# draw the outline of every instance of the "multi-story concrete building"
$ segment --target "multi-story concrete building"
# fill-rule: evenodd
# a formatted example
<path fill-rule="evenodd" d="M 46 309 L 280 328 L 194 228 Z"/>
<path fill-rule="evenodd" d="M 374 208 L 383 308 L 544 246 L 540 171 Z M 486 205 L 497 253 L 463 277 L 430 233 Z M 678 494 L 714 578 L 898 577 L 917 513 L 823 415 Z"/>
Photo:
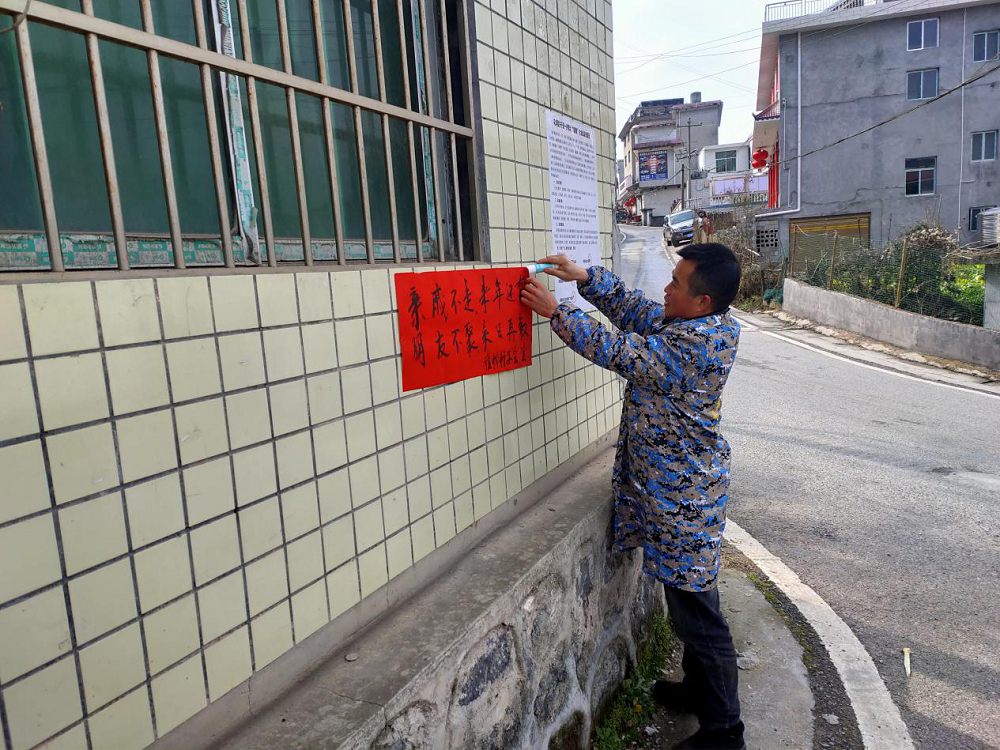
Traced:
<path fill-rule="evenodd" d="M 790 228 L 858 234 L 862 240 L 886 241 L 914 222 L 930 218 L 958 231 L 963 243 L 979 238 L 978 213 L 1000 202 L 1000 163 L 997 159 L 1000 122 L 1000 63 L 997 58 L 1000 35 L 1000 2 L 961 0 L 796 0 L 771 4 L 765 10 L 753 147 L 769 151 L 769 211 L 758 218 L 760 244 L 788 253 Z"/>
<path fill-rule="evenodd" d="M 700 92 L 694 92 L 687 104 L 681 99 L 654 100 L 641 103 L 626 122 L 618 136 L 623 143 L 625 159 L 623 186 L 618 199 L 636 214 L 643 216 L 644 223 L 657 224 L 682 201 L 687 175 L 697 168 L 697 155 L 701 149 L 718 143 L 718 133 L 723 106 L 721 101 L 702 101 Z"/>
<path fill-rule="evenodd" d="M 767 176 L 755 173 L 751 166 L 750 145 L 746 142 L 713 145 L 706 147 L 698 154 L 697 169 L 692 171 L 688 206 L 695 209 L 703 209 L 711 213 L 729 211 L 736 205 L 766 205 L 767 195 Z"/>

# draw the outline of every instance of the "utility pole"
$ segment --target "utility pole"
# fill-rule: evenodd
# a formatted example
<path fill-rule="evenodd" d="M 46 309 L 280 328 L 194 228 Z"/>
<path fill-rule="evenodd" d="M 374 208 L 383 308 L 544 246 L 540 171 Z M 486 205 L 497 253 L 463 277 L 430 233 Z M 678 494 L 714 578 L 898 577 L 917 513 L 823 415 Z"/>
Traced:
<path fill-rule="evenodd" d="M 689 118 L 683 127 L 687 128 L 686 156 L 687 158 L 687 171 L 686 180 L 682 179 L 682 208 L 688 208 L 690 203 L 691 198 L 690 193 L 692 166 L 691 168 L 692 146 L 693 145 L 692 138 L 691 129 L 703 126 L 700 124 L 692 124 L 691 119 Z"/>

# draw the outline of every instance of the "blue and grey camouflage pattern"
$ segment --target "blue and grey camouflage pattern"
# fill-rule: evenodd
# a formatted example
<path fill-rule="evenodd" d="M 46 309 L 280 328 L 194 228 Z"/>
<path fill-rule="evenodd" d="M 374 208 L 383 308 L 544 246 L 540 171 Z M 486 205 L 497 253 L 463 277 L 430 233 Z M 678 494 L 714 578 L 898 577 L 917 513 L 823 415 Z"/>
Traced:
<path fill-rule="evenodd" d="M 627 379 L 613 478 L 616 542 L 622 549 L 643 548 L 645 571 L 667 585 L 689 591 L 704 591 L 716 586 L 728 495 L 731 448 L 719 431 L 722 392 L 736 355 L 741 326 L 728 312 L 692 320 L 664 319 L 664 306 L 644 298 L 641 292 L 629 290 L 617 276 L 602 267 L 591 267 L 588 280 L 578 285 L 580 293 L 621 330 L 614 333 L 574 306 L 561 304 L 551 320 L 552 329 L 573 351 Z"/>

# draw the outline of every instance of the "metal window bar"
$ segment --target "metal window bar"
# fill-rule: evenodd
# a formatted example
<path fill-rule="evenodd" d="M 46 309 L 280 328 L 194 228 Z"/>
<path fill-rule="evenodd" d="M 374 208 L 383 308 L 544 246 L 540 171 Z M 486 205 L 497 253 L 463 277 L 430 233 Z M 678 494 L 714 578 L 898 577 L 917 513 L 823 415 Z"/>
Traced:
<path fill-rule="evenodd" d="M 208 63 L 201 63 L 200 68 L 206 121 L 210 153 L 216 196 L 218 216 L 225 268 L 235 268 L 224 172 L 222 160 L 211 68 Z M 208 46 L 204 15 L 201 0 L 192 0 L 196 35 L 199 48 L 208 51 Z"/>
<path fill-rule="evenodd" d="M 459 39 L 461 55 L 463 59 L 465 80 L 470 83 L 473 79 L 472 62 L 472 50 L 470 26 L 470 4 L 460 0 L 458 4 L 461 26 Z M 468 168 L 467 170 L 468 178 L 472 186 L 480 185 L 480 166 L 477 158 L 474 139 L 466 139 L 465 144 Z M 467 123 L 475 122 L 474 107 L 474 100 L 470 86 L 462 86 L 464 108 Z M 479 202 L 473 198 L 469 202 L 470 206 L 472 226 L 482 230 Z M 473 252 L 475 257 L 485 261 L 480 235 L 474 231 L 472 235 L 474 245 Z M 475 195 L 475 187 L 470 193 Z"/>
<path fill-rule="evenodd" d="M 445 262 L 445 243 L 443 227 L 443 220 L 440 203 L 440 191 L 437 186 L 436 179 L 439 173 L 438 168 L 439 160 L 437 146 L 437 129 L 432 126 L 429 130 L 429 141 L 434 192 L 433 200 L 436 223 L 438 247 L 438 261 Z M 419 11 L 419 19 L 423 62 L 425 74 L 425 80 L 430 70 L 430 57 L 427 30 L 425 0 L 417 0 Z M 432 105 L 434 89 L 427 85 L 427 96 L 428 112 L 432 113 L 434 109 Z"/>
<path fill-rule="evenodd" d="M 382 113 L 381 118 L 385 163 L 387 179 L 387 194 L 388 198 L 394 263 L 398 264 L 400 260 L 400 253 L 398 229 L 396 214 L 395 189 L 388 114 Z M 381 37 L 381 26 L 379 12 L 378 0 L 371 0 L 372 24 L 373 31 L 377 78 L 380 101 L 387 102 L 387 97 Z"/>
<path fill-rule="evenodd" d="M 247 75 L 246 82 L 248 106 L 251 117 L 251 134 L 253 142 L 257 172 L 262 221 L 264 226 L 265 245 L 269 267 L 276 267 L 277 259 L 272 220 L 270 196 L 265 159 L 255 75 Z M 240 28 L 242 49 L 245 61 L 252 64 L 253 60 L 248 11 L 246 0 L 238 0 L 238 10 L 240 18 Z"/>
<path fill-rule="evenodd" d="M 358 159 L 361 194 L 362 196 L 366 247 L 369 264 L 374 264 L 375 260 L 367 173 L 362 126 L 361 110 L 358 105 L 353 105 L 353 114 L 356 144 Z M 344 23 L 351 90 L 356 96 L 360 96 L 354 40 L 353 23 L 350 0 L 343 0 Z"/>
<path fill-rule="evenodd" d="M 87 33 L 85 37 L 101 150 L 104 168 L 109 207 L 118 268 L 124 271 L 130 267 L 127 247 L 114 152 L 112 134 L 104 84 L 104 78 L 100 54 L 98 37 L 92 33 Z M 86 15 L 93 16 L 93 0 L 81 0 L 81 8 Z"/>
<path fill-rule="evenodd" d="M 451 124 L 455 121 L 451 74 L 447 10 L 445 0 L 439 0 L 440 28 L 440 38 L 443 54 L 444 73 L 448 120 Z M 457 152 L 456 141 L 453 132 L 450 137 L 451 171 L 455 217 L 454 221 L 457 252 L 459 261 L 464 260 L 463 234 L 461 210 L 461 192 L 459 188 Z"/>
<path fill-rule="evenodd" d="M 407 119 L 406 123 L 412 185 L 416 252 L 418 262 L 423 263 L 422 221 L 417 177 L 415 148 L 413 123 Z M 396 8 L 399 25 L 399 40 L 401 52 L 402 68 L 402 75 L 405 105 L 408 110 L 413 110 L 413 105 L 409 77 L 409 61 L 406 30 L 402 0 L 396 0 Z M 466 80 L 472 81 L 471 76 Z"/>
<path fill-rule="evenodd" d="M 242 60 L 209 49 L 203 8 L 198 0 L 192 0 L 197 46 L 155 35 L 148 0 L 141 0 L 143 30 L 93 16 L 93 0 L 82 0 L 83 13 L 36 0 L 16 33 L 29 130 L 34 157 L 50 270 L 64 271 L 63 260 L 28 28 L 28 23 L 39 23 L 84 35 L 87 45 L 112 221 L 112 231 L 120 271 L 129 269 L 127 237 L 122 216 L 110 124 L 101 72 L 98 43 L 102 39 L 146 52 L 152 92 L 173 262 L 176 268 L 184 268 L 183 236 L 179 220 L 168 129 L 159 74 L 160 55 L 200 66 L 204 106 L 225 267 L 235 267 L 225 171 L 218 129 L 216 96 L 211 77 L 213 70 L 242 77 L 246 83 L 269 267 L 278 265 L 256 86 L 257 79 L 285 89 L 290 103 L 296 178 L 303 224 L 304 262 L 312 262 L 301 151 L 294 100 L 297 91 L 323 99 L 339 264 L 346 262 L 330 110 L 333 101 L 353 108 L 368 258 L 369 264 L 375 261 L 361 113 L 365 109 L 381 116 L 393 227 L 394 259 L 400 259 L 388 117 L 395 117 L 406 123 L 413 188 L 418 262 L 425 261 L 420 227 L 422 226 L 414 126 L 425 128 L 430 134 L 431 180 L 438 241 L 438 260 L 445 261 L 445 254 L 437 132 L 447 134 L 451 140 L 452 160 L 451 180 L 457 208 L 460 204 L 456 154 L 459 137 L 472 149 L 473 129 L 454 123 L 450 63 L 445 63 L 445 82 L 448 95 L 448 121 L 435 116 L 433 107 L 424 113 L 410 90 L 406 36 L 402 0 L 396 2 L 404 70 L 405 108 L 387 102 L 377 1 L 372 2 L 380 99 L 360 95 L 349 0 L 343 1 L 351 83 L 350 92 L 328 85 L 324 60 L 320 60 L 321 81 L 300 77 L 291 73 L 287 24 L 282 19 L 280 33 L 284 57 L 284 70 L 275 70 L 253 62 L 246 0 L 237 0 L 244 53 Z M 425 3 L 418 1 L 421 42 L 417 47 L 426 72 L 431 71 Z M 459 40 L 465 59 L 466 89 L 471 85 L 467 9 L 459 2 L 465 38 Z M 0 12 L 14 17 L 23 11 L 20 0 L 0 0 Z M 440 0 L 442 8 L 441 33 L 444 55 L 448 56 L 448 34 L 444 0 Z M 317 39 L 322 37 L 318 0 L 314 0 Z M 428 99 L 442 94 L 429 84 Z"/>
<path fill-rule="evenodd" d="M 20 23 L 15 31 L 30 134 L 33 150 L 34 160 L 47 243 L 47 247 L 51 270 L 61 273 L 64 269 L 64 265 L 55 209 L 51 177 L 43 128 L 33 60 L 27 23 Z"/>
<path fill-rule="evenodd" d="M 293 167 L 299 211 L 301 238 L 303 246 L 303 257 L 305 265 L 309 266 L 313 265 L 312 249 L 308 201 L 306 191 L 299 124 L 297 109 L 296 94 L 290 87 L 285 90 L 292 149 Z M 285 0 L 275 0 L 277 12 L 280 48 L 283 68 L 290 76 L 293 72 Z"/>
<path fill-rule="evenodd" d="M 165 111 L 158 53 L 149 49 L 146 54 L 152 95 L 155 125 L 157 137 L 170 238 L 175 268 L 185 269 L 185 261 L 174 179 L 171 152 Z M 154 25 L 150 0 L 141 0 L 141 13 L 144 32 L 154 33 Z"/>
<path fill-rule="evenodd" d="M 330 185 L 337 258 L 338 264 L 344 265 L 346 260 L 339 195 L 339 180 L 336 161 L 336 152 L 331 111 L 331 103 L 328 98 L 322 97 L 324 137 L 327 154 L 328 174 Z M 324 27 L 320 0 L 312 0 L 311 4 L 320 83 L 325 85 L 328 81 L 327 64 L 325 45 Z"/>

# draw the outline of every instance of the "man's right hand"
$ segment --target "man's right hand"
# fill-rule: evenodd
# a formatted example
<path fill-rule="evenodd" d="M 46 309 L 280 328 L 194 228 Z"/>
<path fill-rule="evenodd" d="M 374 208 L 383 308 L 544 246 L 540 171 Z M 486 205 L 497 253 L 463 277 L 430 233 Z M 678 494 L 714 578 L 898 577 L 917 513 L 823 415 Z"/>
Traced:
<path fill-rule="evenodd" d="M 537 261 L 539 263 L 544 263 L 551 264 L 555 267 L 546 269 L 544 273 L 554 276 L 562 281 L 583 282 L 587 281 L 589 275 L 587 270 L 573 262 L 569 257 L 564 254 L 557 254 L 548 256 Z"/>

